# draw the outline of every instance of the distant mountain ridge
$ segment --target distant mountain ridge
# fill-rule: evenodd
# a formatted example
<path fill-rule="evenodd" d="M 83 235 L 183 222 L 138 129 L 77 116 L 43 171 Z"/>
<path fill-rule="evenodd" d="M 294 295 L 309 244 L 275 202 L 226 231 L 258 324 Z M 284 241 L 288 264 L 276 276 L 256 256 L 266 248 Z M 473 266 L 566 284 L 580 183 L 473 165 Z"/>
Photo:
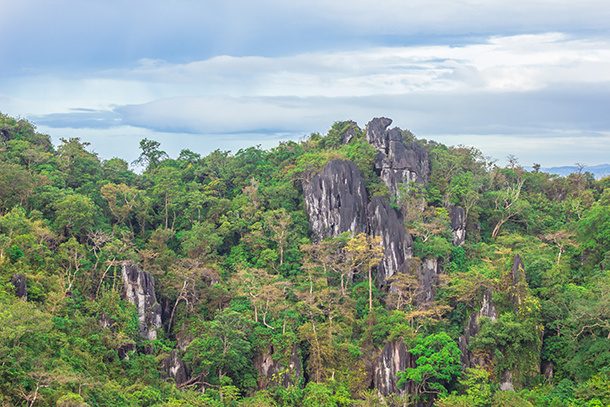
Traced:
<path fill-rule="evenodd" d="M 572 173 L 578 172 L 578 167 L 574 165 L 574 166 L 547 167 L 541 167 L 540 171 L 552 174 L 556 174 L 562 176 L 567 176 Z M 610 176 L 610 164 L 599 164 L 601 165 L 589 166 L 584 167 L 583 171 L 592 173 L 597 179 L 604 178 L 602 177 Z M 524 167 L 526 170 L 530 171 L 534 168 L 530 166 L 528 167 Z"/>

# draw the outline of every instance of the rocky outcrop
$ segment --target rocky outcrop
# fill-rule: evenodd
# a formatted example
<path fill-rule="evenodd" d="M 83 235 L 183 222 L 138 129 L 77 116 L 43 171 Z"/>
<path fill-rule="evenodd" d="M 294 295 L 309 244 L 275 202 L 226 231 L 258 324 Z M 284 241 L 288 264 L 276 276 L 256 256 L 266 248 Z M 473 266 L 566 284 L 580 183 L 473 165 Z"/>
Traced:
<path fill-rule="evenodd" d="M 341 135 L 341 143 L 344 145 L 348 144 L 351 140 L 357 137 L 356 129 L 360 130 L 359 129 L 356 122 L 350 121 L 344 123 L 345 125 L 345 130 L 341 132 L 340 137 Z"/>
<path fill-rule="evenodd" d="M 397 272 L 401 272 L 405 273 L 409 271 L 409 260 L 413 253 L 413 240 L 394 210 L 388 202 L 377 196 L 372 198 L 368 206 L 369 228 L 369 232 L 372 236 L 381 237 L 381 242 L 384 248 L 384 257 L 378 267 L 378 273 L 379 281 L 383 282 Z"/>
<path fill-rule="evenodd" d="M 460 246 L 464 243 L 466 235 L 465 212 L 463 208 L 451 205 L 449 208 L 449 213 L 452 235 L 452 242 L 454 246 Z"/>
<path fill-rule="evenodd" d="M 302 366 L 300 358 L 298 354 L 298 348 L 296 344 L 293 347 L 290 359 L 285 363 L 281 360 L 274 359 L 274 350 L 272 346 L 255 358 L 254 362 L 254 366 L 257 370 L 259 374 L 258 388 L 261 390 L 267 389 L 270 384 L 279 384 L 286 388 L 298 384 L 302 375 Z"/>
<path fill-rule="evenodd" d="M 511 292 L 513 305 L 517 306 L 521 303 L 524 296 L 524 291 L 526 282 L 525 267 L 518 253 L 514 258 L 513 265 L 511 271 L 512 284 L 511 288 Z"/>
<path fill-rule="evenodd" d="M 114 326 L 114 322 L 103 310 L 99 318 L 98 322 L 101 329 L 109 329 L 113 332 L 115 332 Z"/>
<path fill-rule="evenodd" d="M 553 362 L 546 360 L 542 360 L 540 367 L 540 373 L 548 380 L 546 381 L 552 382 L 552 380 L 554 376 L 554 366 Z"/>
<path fill-rule="evenodd" d="M 393 394 L 397 394 L 401 396 L 405 395 L 409 390 L 409 385 L 398 386 L 399 379 L 396 373 L 403 372 L 408 368 L 415 367 L 414 357 L 407 350 L 404 340 L 398 339 L 399 340 L 390 341 L 386 343 L 381 353 L 374 363 L 373 374 L 373 385 L 383 397 Z"/>
<path fill-rule="evenodd" d="M 136 266 L 125 262 L 122 266 L 122 275 L 124 283 L 127 300 L 137 307 L 139 322 L 139 330 L 141 337 L 147 340 L 154 340 L 158 337 L 156 330 L 162 327 L 161 313 L 162 311 L 160 304 L 157 303 L 154 286 L 154 278 L 147 272 L 143 271 Z"/>
<path fill-rule="evenodd" d="M 21 298 L 25 300 L 27 300 L 27 286 L 26 279 L 24 275 L 20 273 L 15 273 L 12 277 L 11 282 L 15 288 L 15 293 L 16 297 Z"/>
<path fill-rule="evenodd" d="M 170 355 L 162 360 L 160 368 L 167 376 L 172 378 L 175 382 L 178 387 L 179 387 L 190 379 L 190 370 L 187 365 L 178 355 L 178 351 L 175 349 L 171 351 Z"/>
<path fill-rule="evenodd" d="M 6 147 L 7 149 L 7 143 L 10 139 L 10 135 L 9 135 L 8 131 L 4 130 L 5 129 L 0 129 L 0 138 L 5 149 Z"/>
<path fill-rule="evenodd" d="M 375 118 L 368 123 L 366 136 L 368 142 L 378 150 L 378 154 L 375 161 L 375 170 L 383 181 L 388 187 L 392 195 L 396 196 L 398 192 L 398 184 L 408 183 L 412 181 L 421 184 L 427 183 L 430 171 L 429 166 L 428 151 L 415 143 L 408 145 L 404 145 L 402 137 L 402 133 L 399 128 L 386 129 L 392 122 L 391 118 L 381 118 Z"/>
<path fill-rule="evenodd" d="M 129 360 L 129 355 L 133 353 L 135 353 L 136 349 L 135 343 L 131 342 L 125 342 L 116 349 L 117 354 L 119 358 L 119 360 Z"/>
<path fill-rule="evenodd" d="M 489 361 L 485 360 L 483 356 L 477 355 L 475 356 L 468 348 L 472 340 L 480 331 L 480 321 L 482 317 L 486 317 L 490 319 L 491 322 L 496 321 L 498 316 L 496 308 L 493 303 L 493 295 L 491 291 L 487 290 L 484 294 L 480 310 L 476 313 L 469 316 L 468 323 L 466 327 L 465 332 L 459 339 L 458 345 L 462 353 L 461 359 L 462 369 L 471 368 L 486 365 Z"/>
<path fill-rule="evenodd" d="M 348 232 L 355 234 L 366 232 L 366 218 L 367 194 L 358 167 L 353 162 L 340 160 L 332 160 L 308 183 L 304 183 L 304 198 L 312 230 L 318 239 L 323 239 L 329 237 L 338 237 L 341 233 Z"/>
<path fill-rule="evenodd" d="M 183 326 L 180 331 L 176 334 L 176 347 L 181 351 L 185 351 L 188 346 L 195 338 L 194 334 L 190 332 L 185 331 L 184 326 Z"/>
<path fill-rule="evenodd" d="M 440 272 L 437 258 L 424 258 L 420 267 L 418 267 L 417 275 L 418 279 L 418 290 L 417 303 L 422 307 L 435 301 L 436 288 L 440 285 Z"/>
<path fill-rule="evenodd" d="M 505 370 L 502 374 L 500 379 L 499 386 L 500 391 L 513 391 L 515 390 L 513 382 L 513 378 L 512 373 L 510 370 Z"/>

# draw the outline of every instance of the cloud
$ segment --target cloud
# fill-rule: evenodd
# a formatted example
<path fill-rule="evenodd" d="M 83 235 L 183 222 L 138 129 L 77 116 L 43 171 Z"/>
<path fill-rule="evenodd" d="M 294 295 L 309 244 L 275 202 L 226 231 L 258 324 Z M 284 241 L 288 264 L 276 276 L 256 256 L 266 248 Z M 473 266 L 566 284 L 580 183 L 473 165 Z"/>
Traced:
<path fill-rule="evenodd" d="M 109 68 L 128 67 L 140 58 L 161 59 L 179 64 L 224 55 L 273 57 L 376 46 L 397 46 L 448 43 L 459 45 L 492 35 L 526 34 L 559 31 L 581 36 L 593 34 L 607 39 L 609 34 L 610 4 L 604 0 L 466 0 L 458 2 L 451 0 L 387 0 L 381 1 L 363 0 L 296 0 L 292 1 L 266 0 L 197 1 L 189 0 L 164 1 L 160 0 L 134 1 L 59 0 L 51 2 L 40 0 L 24 0 L 17 2 L 3 1 L 0 17 L 0 71 L 10 75 L 70 69 L 93 71 Z"/>
<path fill-rule="evenodd" d="M 282 56 L 215 56 L 191 62 L 173 63 L 168 59 L 142 58 L 130 68 L 114 67 L 93 73 L 55 76 L 51 74 L 13 77 L 1 91 L 8 96 L 1 100 L 12 114 L 26 114 L 44 128 L 56 129 L 53 134 L 74 134 L 73 130 L 94 129 L 95 137 L 116 137 L 114 145 L 103 147 L 109 152 L 113 146 L 119 154 L 125 149 L 117 136 L 127 131 L 133 139 L 151 136 L 177 140 L 187 139 L 200 148 L 216 143 L 222 149 L 276 141 L 281 137 L 297 138 L 312 132 L 325 132 L 334 121 L 353 119 L 363 125 L 373 117 L 386 116 L 394 119 L 396 125 L 409 129 L 419 136 L 453 143 L 478 144 L 496 153 L 501 146 L 514 150 L 532 146 L 539 152 L 544 148 L 546 156 L 562 157 L 575 151 L 594 157 L 607 150 L 610 119 L 605 112 L 610 101 L 610 41 L 603 38 L 583 38 L 558 32 L 489 37 L 479 41 L 458 45 L 368 46 L 350 50 L 305 52 Z M 356 2 L 356 8 L 368 5 Z M 581 146 L 576 140 L 587 140 Z"/>
<path fill-rule="evenodd" d="M 93 129 L 105 129 L 122 126 L 121 117 L 116 112 L 108 110 L 80 109 L 73 109 L 68 113 L 55 113 L 39 116 L 32 116 L 30 119 L 41 125 L 51 128 Z"/>
<path fill-rule="evenodd" d="M 537 135 L 570 136 L 573 131 L 592 133 L 610 130 L 610 117 L 603 113 L 610 103 L 610 82 L 596 85 L 566 84 L 538 90 L 505 92 L 440 91 L 413 92 L 402 94 L 386 94 L 355 97 L 296 97 L 292 96 L 270 97 L 192 97 L 163 99 L 144 104 L 116 107 L 115 112 L 122 115 L 122 124 L 168 132 L 182 132 L 207 134 L 254 132 L 270 133 L 287 132 L 295 133 L 317 128 L 335 120 L 356 119 L 363 121 L 377 115 L 385 115 L 401 121 L 422 134 L 488 134 Z"/>

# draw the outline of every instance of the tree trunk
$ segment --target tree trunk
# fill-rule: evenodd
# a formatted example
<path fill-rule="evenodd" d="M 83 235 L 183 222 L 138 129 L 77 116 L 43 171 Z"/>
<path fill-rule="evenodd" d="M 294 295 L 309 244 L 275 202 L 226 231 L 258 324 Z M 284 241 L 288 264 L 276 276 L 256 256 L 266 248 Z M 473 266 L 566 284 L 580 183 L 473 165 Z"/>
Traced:
<path fill-rule="evenodd" d="M 372 311 L 372 267 L 369 266 L 368 272 L 369 276 L 369 310 Z"/>

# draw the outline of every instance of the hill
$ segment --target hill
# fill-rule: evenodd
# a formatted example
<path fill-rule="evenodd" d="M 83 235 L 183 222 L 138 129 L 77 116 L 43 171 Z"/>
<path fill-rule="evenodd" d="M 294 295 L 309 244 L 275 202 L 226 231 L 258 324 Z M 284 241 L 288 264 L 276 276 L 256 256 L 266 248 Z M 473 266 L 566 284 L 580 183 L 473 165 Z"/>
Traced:
<path fill-rule="evenodd" d="M 0 401 L 6 406 L 425 406 L 596 406 L 610 403 L 610 305 L 610 178 L 597 179 L 582 172 L 559 177 L 538 171 L 527 171 L 514 162 L 503 169 L 488 161 L 479 150 L 418 140 L 410 131 L 392 127 L 390 118 L 374 118 L 363 129 L 353 122 L 336 122 L 325 136 L 315 133 L 300 142 L 285 142 L 268 151 L 253 147 L 232 153 L 217 150 L 205 157 L 187 149 L 171 159 L 154 140 L 141 140 L 139 162 L 146 170 L 136 175 L 122 159 L 101 160 L 80 138 L 63 139 L 57 148 L 29 122 L 0 115 Z"/>

